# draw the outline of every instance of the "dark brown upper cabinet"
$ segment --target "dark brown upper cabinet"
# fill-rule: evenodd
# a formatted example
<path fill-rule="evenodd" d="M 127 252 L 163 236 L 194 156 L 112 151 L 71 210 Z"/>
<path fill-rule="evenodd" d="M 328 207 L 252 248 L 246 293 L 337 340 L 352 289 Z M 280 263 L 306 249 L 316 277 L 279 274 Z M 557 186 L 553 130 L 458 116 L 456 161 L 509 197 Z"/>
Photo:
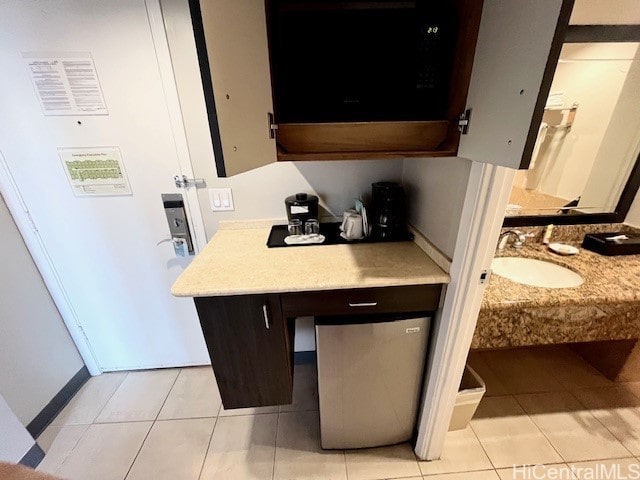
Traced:
<path fill-rule="evenodd" d="M 230 176 L 278 161 L 369 159 L 446 156 L 463 156 L 478 161 L 517 168 L 528 146 L 535 103 L 546 86 L 541 84 L 545 68 L 556 63 L 553 46 L 568 21 L 572 0 L 542 0 L 538 2 L 503 0 L 189 0 L 217 167 L 218 176 Z M 472 124 L 461 142 L 460 120 L 472 108 Z"/>

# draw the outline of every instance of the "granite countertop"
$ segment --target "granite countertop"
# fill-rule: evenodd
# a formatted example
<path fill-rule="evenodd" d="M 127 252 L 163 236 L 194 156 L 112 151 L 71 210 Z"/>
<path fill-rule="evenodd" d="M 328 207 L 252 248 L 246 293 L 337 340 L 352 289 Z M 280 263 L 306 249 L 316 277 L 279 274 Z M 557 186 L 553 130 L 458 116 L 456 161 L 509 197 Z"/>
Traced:
<path fill-rule="evenodd" d="M 640 302 L 640 255 L 616 256 L 603 256 L 580 247 L 582 242 L 568 241 L 566 243 L 580 248 L 580 252 L 573 256 L 563 256 L 553 253 L 544 244 L 528 244 L 519 251 L 509 246 L 495 256 L 507 256 L 533 258 L 548 261 L 568 268 L 582 275 L 585 281 L 579 287 L 554 289 L 529 286 L 514 282 L 494 273 L 485 291 L 481 309 L 486 310 L 558 306 L 572 306 L 634 302 Z"/>
<path fill-rule="evenodd" d="M 415 242 L 401 242 L 342 245 L 323 245 L 299 247 L 267 248 L 266 241 L 271 228 L 220 229 L 212 239 L 174 283 L 171 291 L 174 296 L 183 297 L 216 296 L 359 288 L 449 283 L 450 278 Z"/>

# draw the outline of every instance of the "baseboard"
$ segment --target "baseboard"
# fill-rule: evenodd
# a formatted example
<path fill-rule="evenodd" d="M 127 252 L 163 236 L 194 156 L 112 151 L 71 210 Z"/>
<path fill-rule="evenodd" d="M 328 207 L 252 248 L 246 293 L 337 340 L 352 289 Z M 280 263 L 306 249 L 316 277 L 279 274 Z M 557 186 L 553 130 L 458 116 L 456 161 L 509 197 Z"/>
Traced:
<path fill-rule="evenodd" d="M 52 399 L 36 417 L 28 424 L 26 428 L 33 438 L 37 438 L 71 399 L 75 394 L 90 377 L 87 367 L 83 366 Z"/>
<path fill-rule="evenodd" d="M 44 457 L 45 453 L 40 446 L 36 443 L 29 449 L 29 450 L 22 458 L 19 462 L 22 465 L 35 469 L 40 463 Z"/>
<path fill-rule="evenodd" d="M 303 351 L 299 352 L 294 352 L 294 365 L 305 364 L 311 364 L 316 363 L 316 351 Z"/>

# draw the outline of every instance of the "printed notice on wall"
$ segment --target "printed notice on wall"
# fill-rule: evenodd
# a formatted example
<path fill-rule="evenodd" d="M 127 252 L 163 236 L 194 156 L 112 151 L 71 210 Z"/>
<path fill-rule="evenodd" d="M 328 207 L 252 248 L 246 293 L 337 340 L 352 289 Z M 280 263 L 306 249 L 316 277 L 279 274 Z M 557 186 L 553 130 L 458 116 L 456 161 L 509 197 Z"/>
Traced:
<path fill-rule="evenodd" d="M 59 148 L 58 152 L 73 191 L 76 196 L 130 195 L 132 193 L 121 156 L 119 148 L 115 147 L 100 147 L 92 148 Z"/>
<path fill-rule="evenodd" d="M 23 53 L 35 91 L 45 116 L 64 115 L 108 115 L 108 111 L 106 106 L 93 59 L 89 53 L 83 54 L 51 54 Z"/>

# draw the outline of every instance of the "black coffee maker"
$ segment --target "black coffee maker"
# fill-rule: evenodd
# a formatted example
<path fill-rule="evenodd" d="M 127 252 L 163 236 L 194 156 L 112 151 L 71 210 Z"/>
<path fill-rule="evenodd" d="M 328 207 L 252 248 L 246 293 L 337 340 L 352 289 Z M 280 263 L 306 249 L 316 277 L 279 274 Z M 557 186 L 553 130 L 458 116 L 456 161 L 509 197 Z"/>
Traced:
<path fill-rule="evenodd" d="M 405 203 L 405 194 L 402 186 L 393 182 L 377 182 L 372 184 L 372 214 L 371 218 L 372 228 L 372 237 L 377 239 L 394 240 L 404 239 L 407 235 Z"/>

